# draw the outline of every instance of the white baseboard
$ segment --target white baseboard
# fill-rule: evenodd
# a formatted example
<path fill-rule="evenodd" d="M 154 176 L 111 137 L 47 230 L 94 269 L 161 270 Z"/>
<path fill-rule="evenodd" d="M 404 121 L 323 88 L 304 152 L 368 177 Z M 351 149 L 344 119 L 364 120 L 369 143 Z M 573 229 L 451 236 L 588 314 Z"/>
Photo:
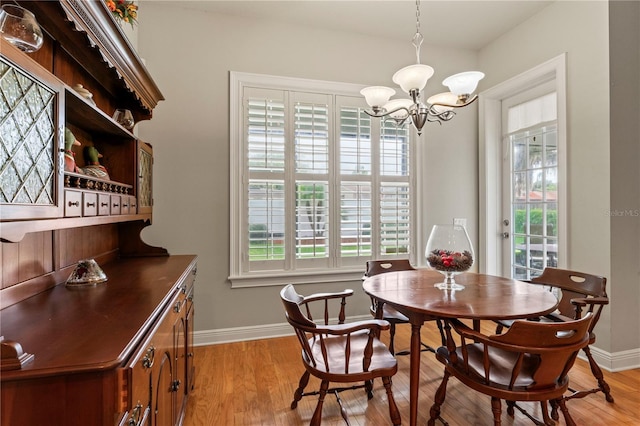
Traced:
<path fill-rule="evenodd" d="M 286 336 L 294 335 L 294 331 L 290 324 L 286 323 L 281 323 L 277 324 L 272 324 L 256 326 L 239 327 L 199 331 L 194 331 L 194 346 L 200 346 L 245 341 Z M 364 316 L 348 317 L 349 322 L 371 319 L 371 316 L 363 315 Z"/>
<path fill-rule="evenodd" d="M 294 335 L 292 327 L 287 323 L 274 324 L 262 325 L 198 331 L 194 331 L 194 346 L 201 346 L 262 339 Z M 640 368 L 640 348 L 612 353 L 607 352 L 592 346 L 591 351 L 595 360 L 601 368 L 611 372 L 615 372 L 633 369 Z M 370 319 L 372 317 L 364 315 L 365 316 L 350 317 L 348 321 L 356 321 Z M 583 351 L 578 357 L 586 360 Z"/>
<path fill-rule="evenodd" d="M 604 351 L 596 347 L 592 346 L 591 351 L 594 359 L 602 369 L 612 372 L 616 372 L 638 368 L 640 368 L 640 348 L 612 353 Z M 581 351 L 580 359 L 586 359 Z"/>

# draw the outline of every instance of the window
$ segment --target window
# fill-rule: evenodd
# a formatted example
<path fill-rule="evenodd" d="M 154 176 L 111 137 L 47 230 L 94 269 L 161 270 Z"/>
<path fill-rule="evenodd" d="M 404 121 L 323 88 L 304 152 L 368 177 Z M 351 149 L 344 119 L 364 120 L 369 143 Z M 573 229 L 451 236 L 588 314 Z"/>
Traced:
<path fill-rule="evenodd" d="M 412 192 L 410 184 L 411 135 L 407 125 L 398 126 L 392 121 L 373 119 L 364 112 L 365 104 L 358 85 L 276 77 L 232 72 L 231 77 L 231 282 L 234 287 L 279 284 L 285 282 L 318 282 L 357 279 L 361 277 L 365 261 L 371 259 L 408 257 L 411 251 Z"/>

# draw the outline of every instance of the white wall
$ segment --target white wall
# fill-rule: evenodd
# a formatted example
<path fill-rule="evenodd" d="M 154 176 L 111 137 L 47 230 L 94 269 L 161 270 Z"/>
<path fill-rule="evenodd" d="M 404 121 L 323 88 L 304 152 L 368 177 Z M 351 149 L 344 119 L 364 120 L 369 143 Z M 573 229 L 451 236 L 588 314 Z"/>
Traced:
<path fill-rule="evenodd" d="M 138 124 L 139 135 L 154 146 L 154 224 L 143 232 L 146 243 L 166 247 L 171 254 L 194 253 L 199 255 L 196 301 L 196 330 L 201 331 L 284 323 L 284 314 L 278 294 L 281 287 L 231 289 L 227 279 L 229 272 L 229 147 L 229 131 L 229 70 L 364 84 L 391 85 L 391 76 L 398 69 L 415 61 L 410 38 L 401 41 L 372 38 L 356 34 L 334 32 L 273 22 L 260 21 L 181 9 L 173 3 L 147 1 L 140 13 L 138 43 L 140 53 L 166 98 L 154 111 L 153 121 Z M 477 233 L 477 109 L 475 105 L 460 112 L 454 120 L 441 126 L 427 123 L 422 139 L 421 167 L 427 171 L 422 229 L 428 230 L 433 223 L 448 221 L 454 216 L 468 218 L 473 239 Z M 447 90 L 439 84 L 446 75 L 476 67 L 476 53 L 467 51 L 444 50 L 423 45 L 422 62 L 434 66 L 436 73 L 427 87 L 428 95 Z M 356 310 L 351 314 L 368 314 L 368 300 L 361 290 L 360 281 L 323 286 L 309 285 L 298 289 L 304 293 L 352 288 L 357 290 Z M 442 188 L 443 179 L 449 179 L 450 188 Z"/>
<path fill-rule="evenodd" d="M 611 179 L 611 211 L 616 213 L 611 215 L 611 295 L 613 302 L 611 306 L 612 351 L 629 351 L 635 348 L 635 356 L 637 360 L 640 343 L 640 231 L 640 96 L 640 11 L 640 2 L 610 2 L 610 87 L 611 155 L 610 159 Z"/>
<path fill-rule="evenodd" d="M 635 359 L 640 345 L 639 296 L 638 241 L 640 237 L 638 217 L 612 217 L 611 212 L 638 209 L 638 169 L 640 164 L 638 146 L 638 26 L 639 22 L 637 2 L 612 2 L 619 6 L 627 4 L 620 16 L 631 14 L 623 30 L 616 20 L 610 27 L 620 33 L 617 41 L 619 81 L 610 81 L 609 74 L 609 1 L 560 1 L 552 4 L 528 21 L 491 43 L 479 52 L 479 67 L 487 73 L 485 87 L 489 87 L 525 71 L 562 53 L 567 51 L 568 207 L 568 268 L 606 276 L 611 303 L 605 310 L 597 328 L 597 347 L 611 354 L 610 366 L 615 368 L 617 352 L 621 358 L 624 351 L 635 351 Z M 610 132 L 609 98 L 610 87 L 622 85 L 617 91 L 618 100 L 611 100 L 611 110 L 630 111 L 636 116 L 621 121 L 626 127 L 616 133 L 618 140 L 614 145 L 614 131 L 620 128 L 618 123 Z"/>

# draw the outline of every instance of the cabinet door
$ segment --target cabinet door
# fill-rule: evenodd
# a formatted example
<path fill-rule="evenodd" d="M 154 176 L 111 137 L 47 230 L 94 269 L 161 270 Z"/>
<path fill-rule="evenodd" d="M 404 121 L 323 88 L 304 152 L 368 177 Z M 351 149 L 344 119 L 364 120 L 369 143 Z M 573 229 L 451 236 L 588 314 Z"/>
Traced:
<path fill-rule="evenodd" d="M 153 175 L 153 154 L 151 145 L 141 141 L 138 141 L 138 183 L 136 195 L 137 195 L 138 214 L 148 214 L 152 213 L 153 201 L 152 181 Z"/>
<path fill-rule="evenodd" d="M 173 355 L 171 350 L 165 350 L 160 353 L 160 357 L 157 372 L 154 378 L 154 386 L 152 390 L 153 398 L 153 409 L 152 426 L 174 426 L 174 393 L 173 388 L 174 384 Z"/>
<path fill-rule="evenodd" d="M 193 345 L 194 321 L 194 313 L 195 305 L 193 301 L 194 293 L 194 287 L 192 286 L 189 291 L 187 298 L 186 330 L 186 373 L 187 375 L 185 387 L 185 392 L 189 393 L 194 389 L 195 381 L 194 383 L 195 377 L 194 352 Z"/>
<path fill-rule="evenodd" d="M 62 152 L 63 145 L 62 116 L 64 97 L 61 83 L 51 76 L 47 74 L 27 57 L 2 40 L 0 60 L 0 220 L 50 218 L 62 216 L 63 197 Z"/>
<path fill-rule="evenodd" d="M 185 412 L 186 394 L 188 390 L 187 383 L 186 369 L 187 365 L 186 350 L 186 340 L 185 319 L 181 316 L 177 321 L 175 327 L 175 356 L 176 378 L 174 382 L 174 387 L 176 395 L 175 407 L 176 407 L 176 424 L 178 424 L 179 419 L 183 414 Z"/>

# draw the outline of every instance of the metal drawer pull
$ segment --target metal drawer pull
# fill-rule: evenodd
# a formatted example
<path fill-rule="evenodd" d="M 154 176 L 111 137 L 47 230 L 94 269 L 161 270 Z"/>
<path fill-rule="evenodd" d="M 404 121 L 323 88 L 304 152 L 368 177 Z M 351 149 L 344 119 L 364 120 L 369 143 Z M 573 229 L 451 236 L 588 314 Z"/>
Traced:
<path fill-rule="evenodd" d="M 142 406 L 142 405 L 138 403 L 134 408 L 128 421 L 128 426 L 136 426 L 140 425 Z"/>
<path fill-rule="evenodd" d="M 179 301 L 175 303 L 174 307 L 174 311 L 175 313 L 179 313 L 181 311 L 182 303 L 183 302 Z"/>
<path fill-rule="evenodd" d="M 155 347 L 151 346 L 147 351 L 145 355 L 142 360 L 142 364 L 144 368 L 150 368 L 153 366 L 155 358 Z"/>
<path fill-rule="evenodd" d="M 78 207 L 80 206 L 80 202 L 79 201 L 73 202 L 69 201 L 68 204 L 69 207 Z"/>
<path fill-rule="evenodd" d="M 108 207 L 109 204 L 107 203 L 101 203 L 100 206 L 103 207 Z"/>
<path fill-rule="evenodd" d="M 181 384 L 181 380 L 177 379 L 178 380 L 173 381 L 171 388 L 171 390 L 175 392 L 178 391 Z"/>
<path fill-rule="evenodd" d="M 95 207 L 96 205 L 96 203 L 94 202 L 90 202 L 92 203 L 87 203 L 86 206 L 89 207 Z"/>

